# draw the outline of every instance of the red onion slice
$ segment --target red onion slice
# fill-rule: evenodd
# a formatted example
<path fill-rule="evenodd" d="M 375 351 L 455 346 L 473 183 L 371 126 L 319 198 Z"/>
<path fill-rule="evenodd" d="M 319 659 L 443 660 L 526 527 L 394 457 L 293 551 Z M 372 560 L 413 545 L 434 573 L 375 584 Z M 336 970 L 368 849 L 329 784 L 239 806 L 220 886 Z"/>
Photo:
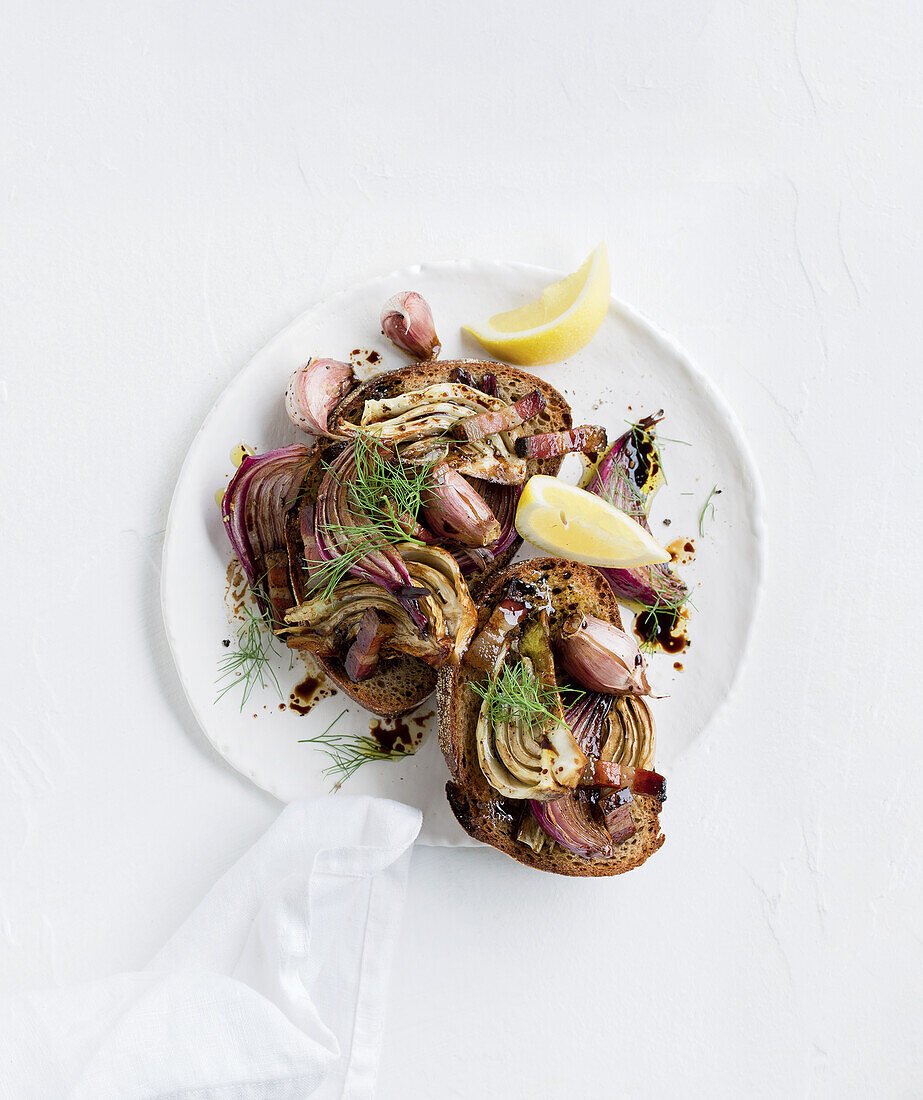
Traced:
<path fill-rule="evenodd" d="M 479 389 L 478 383 L 473 373 L 465 367 L 454 367 L 450 373 L 450 377 L 451 381 L 460 383 L 467 386 L 472 389 Z"/>
<path fill-rule="evenodd" d="M 591 691 L 577 700 L 565 711 L 565 720 L 582 751 L 589 757 L 594 759 L 598 757 L 606 734 L 606 720 L 614 699 L 609 695 Z"/>
<path fill-rule="evenodd" d="M 562 798 L 549 802 L 530 801 L 531 811 L 544 831 L 565 848 L 586 859 L 608 858 L 612 853 L 612 839 L 606 829 L 592 818 L 590 805 L 568 791 Z"/>
<path fill-rule="evenodd" d="M 494 397 L 498 397 L 498 379 L 496 374 L 492 372 L 487 372 L 482 377 L 478 388 L 488 395 Z"/>
<path fill-rule="evenodd" d="M 572 429 L 520 437 L 515 442 L 515 452 L 518 457 L 539 460 L 549 459 L 571 453 L 582 453 L 594 456 L 605 449 L 607 442 L 606 429 L 598 426 L 584 425 Z"/>
<path fill-rule="evenodd" d="M 301 538 L 304 548 L 304 561 L 309 579 L 313 569 L 320 567 L 324 560 L 320 557 L 314 532 L 315 508 L 310 505 L 305 505 L 300 509 L 299 520 L 299 526 Z"/>
<path fill-rule="evenodd" d="M 492 397 L 498 397 L 498 381 L 495 373 L 484 373 L 479 382 L 471 371 L 464 367 L 457 367 L 452 370 L 451 377 L 452 381 L 459 382 L 473 389 L 477 389 Z"/>
<path fill-rule="evenodd" d="M 623 843 L 636 833 L 637 829 L 631 813 L 630 804 L 634 799 L 629 788 L 625 788 L 602 796 L 599 801 L 599 807 L 604 816 L 606 826 L 612 840 L 613 847 Z"/>
<path fill-rule="evenodd" d="M 386 636 L 386 631 L 380 618 L 373 608 L 367 608 L 360 621 L 356 636 L 345 657 L 344 665 L 347 676 L 355 683 L 367 678 L 377 669 L 380 648 Z"/>
<path fill-rule="evenodd" d="M 546 400 L 540 391 L 534 390 L 513 404 L 497 410 L 491 410 L 461 419 L 452 426 L 451 432 L 454 437 L 474 442 L 481 440 L 488 436 L 517 427 L 536 416 L 546 407 Z"/>
<path fill-rule="evenodd" d="M 271 612 L 276 621 L 281 622 L 285 609 L 280 598 L 270 601 L 266 574 L 273 562 L 266 560 L 285 549 L 285 514 L 294 503 L 302 483 L 310 449 L 300 443 L 258 455 L 246 456 L 229 484 L 222 500 L 222 515 L 226 532 L 262 613 Z M 273 589 L 278 587 L 272 577 Z"/>

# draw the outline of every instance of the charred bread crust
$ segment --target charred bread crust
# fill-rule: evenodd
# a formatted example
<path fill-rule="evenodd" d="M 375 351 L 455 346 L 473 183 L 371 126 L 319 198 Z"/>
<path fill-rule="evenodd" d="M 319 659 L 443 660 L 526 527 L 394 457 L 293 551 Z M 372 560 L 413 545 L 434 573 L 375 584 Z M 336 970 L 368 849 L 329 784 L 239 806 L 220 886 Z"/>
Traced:
<path fill-rule="evenodd" d="M 463 661 L 457 666 L 443 666 L 438 678 L 438 708 L 440 744 L 451 775 L 445 790 L 450 807 L 464 830 L 475 839 L 490 845 L 526 866 L 562 875 L 590 877 L 618 875 L 639 866 L 665 843 L 659 822 L 660 802 L 647 796 L 636 796 L 631 812 L 637 830 L 634 836 L 617 847 L 612 858 L 594 861 L 585 860 L 558 845 L 550 852 L 537 853 L 516 839 L 524 804 L 500 796 L 488 785 L 479 764 L 474 733 L 482 700 L 466 685 L 481 675 Z M 621 627 L 619 608 L 604 576 L 592 567 L 546 556 L 519 563 L 482 580 L 471 592 L 479 609 L 479 628 L 483 626 L 512 579 L 541 587 L 548 593 L 550 620 L 582 609 Z"/>
<path fill-rule="evenodd" d="M 414 709 L 431 696 L 436 687 L 437 671 L 418 658 L 404 654 L 396 654 L 391 658 L 380 661 L 374 673 L 365 680 L 354 682 L 346 675 L 341 655 L 326 657 L 315 654 L 314 658 L 325 674 L 337 687 L 367 710 L 386 719 L 394 719 Z"/>

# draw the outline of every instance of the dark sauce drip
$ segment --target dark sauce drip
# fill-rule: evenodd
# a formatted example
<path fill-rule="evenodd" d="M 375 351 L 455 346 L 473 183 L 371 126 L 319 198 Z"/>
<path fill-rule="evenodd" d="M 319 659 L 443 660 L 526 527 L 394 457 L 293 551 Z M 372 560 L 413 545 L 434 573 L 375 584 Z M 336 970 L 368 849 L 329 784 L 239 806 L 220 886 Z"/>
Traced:
<path fill-rule="evenodd" d="M 661 464 L 650 431 L 653 426 L 654 420 L 648 418 L 632 430 L 626 443 L 625 450 L 627 475 L 641 495 L 646 496 L 661 470 Z"/>
<path fill-rule="evenodd" d="M 655 646 L 669 653 L 679 653 L 687 647 L 688 640 L 679 628 L 680 616 L 678 610 L 662 609 L 643 611 L 637 615 L 634 626 L 635 633 L 644 644 Z"/>
<path fill-rule="evenodd" d="M 333 462 L 350 444 L 346 441 L 337 440 L 323 446 L 322 458 L 324 462 L 328 464 Z"/>
<path fill-rule="evenodd" d="M 601 822 L 601 816 L 599 813 L 599 802 L 602 788 L 585 788 L 574 791 L 574 796 L 577 802 L 582 803 L 591 808 L 590 815 L 597 820 L 597 824 Z"/>
<path fill-rule="evenodd" d="M 364 399 L 383 400 L 393 397 L 398 393 L 401 385 L 400 381 L 386 374 L 375 379 L 363 392 Z"/>
<path fill-rule="evenodd" d="M 435 715 L 434 710 L 421 715 L 414 714 L 392 720 L 375 719 L 370 724 L 369 733 L 379 744 L 385 753 L 403 752 L 412 753 L 420 743 L 425 725 Z"/>
<path fill-rule="evenodd" d="M 305 679 L 294 688 L 289 699 L 288 708 L 302 715 L 306 715 L 321 699 L 336 694 L 336 690 L 329 686 L 325 678 L 320 674 L 316 676 L 308 674 Z"/>
<path fill-rule="evenodd" d="M 410 726 L 405 719 L 397 719 L 389 723 L 376 720 L 370 724 L 370 734 L 379 744 L 383 751 L 390 754 L 396 751 L 405 751 L 412 744 L 413 738 Z"/>
<path fill-rule="evenodd" d="M 515 800 L 498 797 L 494 797 L 491 802 L 491 809 L 494 816 L 511 826 L 518 825 L 524 809 L 522 800 Z"/>
<path fill-rule="evenodd" d="M 673 664 L 674 669 L 678 671 L 683 671 L 684 666 L 681 662 L 677 661 Z"/>
<path fill-rule="evenodd" d="M 695 548 L 694 541 L 690 538 L 679 537 L 664 547 L 670 555 L 671 563 L 682 565 L 686 564 L 691 561 L 695 554 Z"/>
<path fill-rule="evenodd" d="M 361 348 L 354 348 L 349 354 L 350 360 L 356 367 L 364 363 L 367 365 L 374 365 L 381 361 L 381 354 L 376 351 L 359 347 Z"/>

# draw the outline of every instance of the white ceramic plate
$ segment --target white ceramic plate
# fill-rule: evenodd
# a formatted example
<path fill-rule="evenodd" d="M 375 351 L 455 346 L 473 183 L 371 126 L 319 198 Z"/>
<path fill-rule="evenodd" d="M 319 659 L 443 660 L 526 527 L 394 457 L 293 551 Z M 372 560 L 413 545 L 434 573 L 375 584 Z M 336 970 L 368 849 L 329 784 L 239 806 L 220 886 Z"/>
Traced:
<path fill-rule="evenodd" d="M 459 326 L 530 301 L 559 274 L 527 265 L 489 262 L 449 262 L 423 265 L 374 280 L 329 299 L 300 316 L 253 358 L 218 399 L 190 447 L 174 494 L 165 537 L 162 595 L 166 631 L 189 703 L 209 741 L 240 773 L 284 801 L 329 790 L 330 782 L 322 773 L 329 760 L 314 747 L 298 740 L 320 731 L 349 704 L 336 729 L 367 733 L 370 715 L 340 694 L 320 701 L 305 717 L 282 705 L 305 672 L 280 654 L 275 666 L 285 696 L 257 688 L 242 711 L 235 690 L 216 703 L 218 662 L 228 653 L 221 640 L 234 636 L 225 599 L 230 551 L 214 496 L 231 472 L 229 452 L 242 440 L 262 451 L 290 443 L 298 436 L 284 413 L 283 396 L 290 372 L 315 355 L 347 360 L 356 349 L 379 352 L 383 368 L 401 367 L 409 360 L 381 336 L 378 321 L 381 304 L 397 290 L 414 289 L 423 293 L 433 308 L 445 358 L 487 357 Z M 694 561 L 680 570 L 692 589 L 691 647 L 677 657 L 659 654 L 652 658 L 650 680 L 661 699 L 653 703 L 658 727 L 658 769 L 666 771 L 706 725 L 728 693 L 743 656 L 757 604 L 763 556 L 762 502 L 757 473 L 735 418 L 720 394 L 675 346 L 621 303 L 613 301 L 606 319 L 590 345 L 567 362 L 535 370 L 565 394 L 573 406 L 575 423 L 602 423 L 615 439 L 628 421 L 663 408 L 662 436 L 686 442 L 662 444 L 668 481 L 654 501 L 651 527 L 663 542 L 689 535 L 697 548 Z M 424 811 L 423 842 L 450 845 L 471 843 L 451 815 L 444 797 L 446 772 L 432 719 L 419 753 L 398 762 L 367 763 L 344 786 L 345 791 L 392 797 L 420 807 Z M 721 489 L 701 537 L 698 530 L 700 513 L 713 486 Z M 564 467 L 576 481 L 576 467 Z"/>

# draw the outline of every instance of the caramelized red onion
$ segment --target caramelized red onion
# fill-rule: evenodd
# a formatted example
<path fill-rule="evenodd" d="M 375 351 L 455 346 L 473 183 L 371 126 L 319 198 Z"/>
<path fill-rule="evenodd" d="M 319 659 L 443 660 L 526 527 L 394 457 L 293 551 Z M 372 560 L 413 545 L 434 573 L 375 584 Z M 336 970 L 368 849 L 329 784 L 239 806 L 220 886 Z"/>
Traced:
<path fill-rule="evenodd" d="M 564 668 L 578 683 L 592 691 L 618 695 L 650 695 L 644 659 L 634 638 L 610 623 L 591 615 L 571 615 L 563 623 L 556 637 L 556 648 Z"/>
<path fill-rule="evenodd" d="M 421 360 L 432 360 L 438 356 L 441 348 L 435 328 L 432 312 L 426 300 L 417 292 L 405 291 L 394 295 L 383 306 L 380 317 L 382 331 L 394 344 Z"/>
<path fill-rule="evenodd" d="M 498 379 L 496 374 L 492 372 L 487 372 L 482 376 L 479 388 L 485 393 L 493 397 L 498 397 Z"/>
<path fill-rule="evenodd" d="M 607 735 L 607 719 L 613 700 L 611 696 L 591 691 L 576 700 L 565 712 L 565 719 L 574 737 L 581 749 L 588 757 L 597 758 Z"/>
<path fill-rule="evenodd" d="M 456 438 L 476 442 L 488 436 L 497 434 L 519 426 L 541 413 L 546 405 L 546 400 L 540 390 L 534 390 L 516 402 L 496 410 L 491 410 L 461 419 L 452 426 L 451 433 Z"/>
<path fill-rule="evenodd" d="M 474 375 L 467 367 L 458 366 L 453 368 L 450 374 L 451 381 L 460 383 L 474 389 L 480 388 L 477 380 Z"/>
<path fill-rule="evenodd" d="M 607 444 L 607 437 L 605 428 L 599 426 L 583 425 L 572 429 L 524 436 L 515 440 L 515 452 L 518 457 L 544 460 L 570 453 L 582 453 L 594 456 L 604 450 Z"/>
<path fill-rule="evenodd" d="M 478 389 L 492 397 L 498 397 L 498 380 L 495 373 L 489 372 L 482 375 L 480 381 L 476 379 L 473 373 L 465 367 L 454 367 L 451 376 L 452 380 L 468 386 L 473 389 Z"/>
<path fill-rule="evenodd" d="M 602 459 L 587 488 L 629 514 L 648 531 L 647 505 L 650 493 L 647 488 L 655 478 L 647 467 L 644 450 L 638 445 L 641 440 L 650 441 L 655 427 L 664 414 L 660 412 L 644 418 L 616 441 Z M 618 599 L 638 609 L 677 612 L 688 596 L 688 588 L 666 562 L 629 569 L 601 568 Z"/>
<path fill-rule="evenodd" d="M 314 531 L 315 519 L 315 508 L 311 505 L 303 505 L 300 510 L 299 519 L 300 534 L 304 549 L 304 563 L 309 581 L 312 571 L 322 566 L 324 560 L 320 556 Z"/>
<path fill-rule="evenodd" d="M 613 846 L 617 846 L 631 838 L 637 831 L 631 812 L 630 805 L 633 801 L 633 796 L 629 788 L 624 788 L 602 795 L 599 800 L 599 808 L 603 815 L 607 829 L 612 840 Z"/>
<path fill-rule="evenodd" d="M 584 787 L 604 787 L 619 788 L 628 787 L 634 795 L 647 795 L 655 798 L 662 802 L 666 800 L 666 779 L 656 772 L 607 761 L 598 760 L 588 765 L 580 784 Z"/>
<path fill-rule="evenodd" d="M 261 611 L 272 614 L 274 620 L 279 623 L 292 600 L 288 584 L 280 585 L 277 576 L 281 551 L 285 553 L 285 572 L 288 558 L 285 537 L 285 515 L 294 502 L 302 483 L 306 463 L 311 452 L 307 446 L 295 444 L 258 455 L 246 456 L 229 484 L 223 498 L 221 510 L 226 532 Z"/>
<path fill-rule="evenodd" d="M 444 464 L 440 464 L 431 471 L 423 497 L 423 519 L 431 531 L 436 535 L 470 547 L 484 547 L 496 542 L 501 533 L 501 525 L 485 501 L 463 476 Z"/>
<path fill-rule="evenodd" d="M 329 359 L 312 359 L 309 363 L 292 374 L 286 393 L 286 411 L 294 426 L 305 432 L 317 436 L 329 436 L 328 425 L 329 414 L 336 405 L 357 382 L 352 367 L 348 364 Z"/>
<path fill-rule="evenodd" d="M 344 665 L 347 676 L 355 683 L 367 678 L 376 670 L 381 646 L 386 637 L 386 630 L 375 609 L 369 607 L 363 615 L 355 638 L 346 654 Z"/>
<path fill-rule="evenodd" d="M 550 802 L 530 801 L 530 809 L 543 830 L 565 848 L 586 859 L 599 859 L 611 857 L 612 852 L 612 839 L 607 829 L 593 818 L 591 806 L 569 791 L 560 798 Z"/>

